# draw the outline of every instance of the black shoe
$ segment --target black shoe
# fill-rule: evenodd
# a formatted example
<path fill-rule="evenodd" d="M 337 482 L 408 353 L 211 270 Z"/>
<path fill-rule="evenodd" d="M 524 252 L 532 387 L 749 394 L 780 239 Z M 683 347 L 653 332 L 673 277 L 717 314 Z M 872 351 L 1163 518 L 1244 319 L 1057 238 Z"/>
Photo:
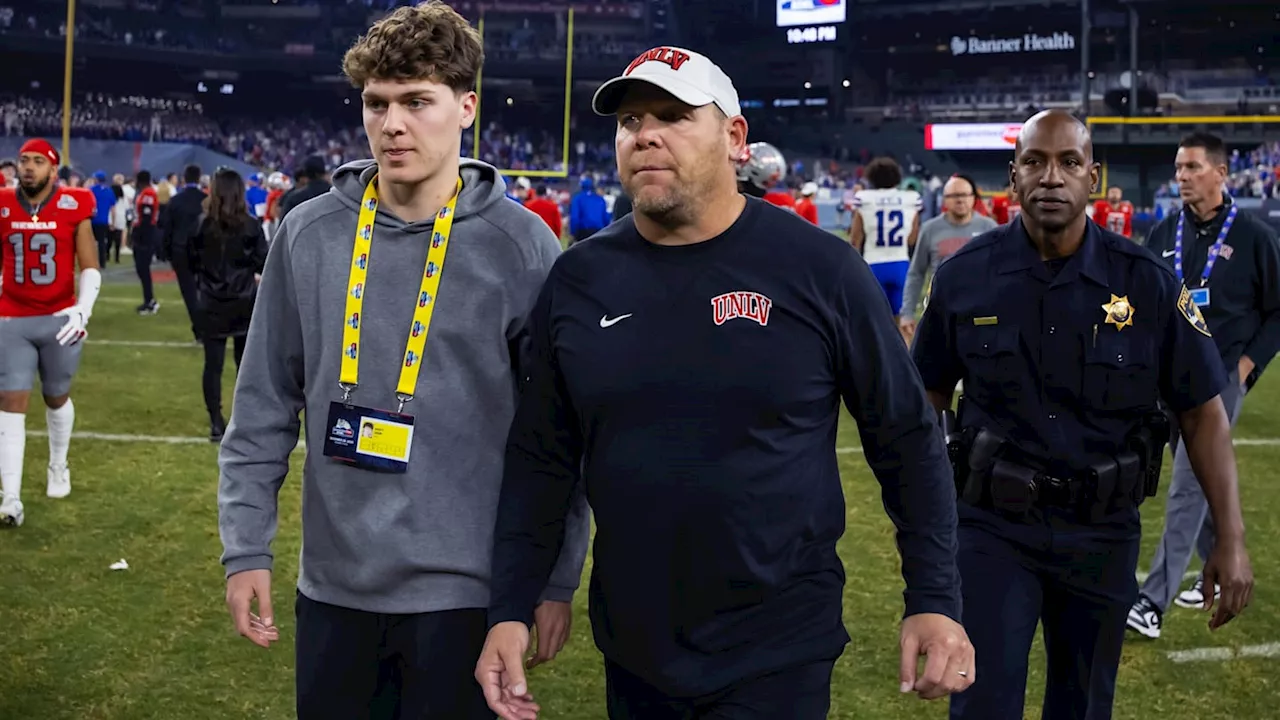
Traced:
<path fill-rule="evenodd" d="M 1129 629 L 1151 639 L 1158 639 L 1161 633 L 1162 619 L 1162 613 L 1149 598 L 1140 595 L 1138 599 L 1129 611 L 1126 624 Z"/>
<path fill-rule="evenodd" d="M 219 443 L 222 439 L 226 430 L 226 423 L 220 412 L 218 413 L 211 413 L 211 429 L 209 437 L 211 443 Z"/>

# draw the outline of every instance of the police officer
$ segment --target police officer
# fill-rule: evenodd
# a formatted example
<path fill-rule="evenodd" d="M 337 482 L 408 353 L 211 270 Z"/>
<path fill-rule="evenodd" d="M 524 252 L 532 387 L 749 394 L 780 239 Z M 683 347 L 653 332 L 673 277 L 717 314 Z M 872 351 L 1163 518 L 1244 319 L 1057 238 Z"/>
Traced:
<path fill-rule="evenodd" d="M 1023 202 L 1021 219 L 976 237 L 939 268 L 911 350 L 931 400 L 940 412 L 950 407 L 957 380 L 964 386 L 954 430 L 949 409 L 943 414 L 959 495 L 959 560 L 963 591 L 963 621 L 975 648 L 978 681 L 951 700 L 951 719 L 1021 720 L 1029 651 L 1038 622 L 1043 621 L 1048 664 L 1043 716 L 1046 720 L 1110 718 L 1127 613 L 1137 594 L 1135 572 L 1140 546 L 1139 503 L 1154 494 L 1169 427 L 1156 403 L 1161 398 L 1174 412 L 1213 515 L 1219 539 L 1204 573 L 1222 586 L 1221 603 L 1210 627 L 1221 627 L 1249 603 L 1252 587 L 1227 416 L 1219 394 L 1228 381 L 1202 315 L 1172 271 L 1150 252 L 1089 222 L 1084 210 L 1099 176 L 1087 127 L 1064 111 L 1045 111 L 1025 122 L 1016 145 L 1010 178 Z"/>

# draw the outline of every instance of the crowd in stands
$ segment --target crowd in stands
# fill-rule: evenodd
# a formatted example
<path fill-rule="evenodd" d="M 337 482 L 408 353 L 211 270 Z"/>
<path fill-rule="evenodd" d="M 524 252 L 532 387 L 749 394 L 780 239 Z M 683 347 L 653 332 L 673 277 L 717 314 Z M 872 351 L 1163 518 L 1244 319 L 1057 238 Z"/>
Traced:
<path fill-rule="evenodd" d="M 265 172 L 279 170 L 291 174 L 308 156 L 321 155 L 329 168 L 370 155 L 362 127 L 309 117 L 275 120 L 232 118 L 219 121 L 206 115 L 198 103 L 139 97 L 112 97 L 93 95 L 78 99 L 71 118 L 75 137 L 196 144 L 230 156 Z M 570 178 L 588 174 L 605 188 L 618 184 L 610 124 L 582 122 L 575 116 L 572 123 L 568 168 L 563 165 L 563 130 L 546 123 L 531 122 L 528 115 L 512 112 L 494 112 L 482 121 L 478 158 L 504 169 L 566 172 Z M 1280 197 L 1280 142 L 1273 142 L 1246 152 L 1236 151 L 1232 154 L 1228 189 L 1236 197 Z M 847 148 L 838 158 L 807 162 L 795 157 L 786 184 L 797 187 L 808 180 L 839 196 L 861 182 L 861 169 L 873 156 L 867 148 Z M 58 136 L 61 131 L 61 108 L 55 100 L 25 98 L 0 98 L 0 130 L 8 136 Z M 925 190 L 937 180 L 915 157 L 898 158 L 911 182 Z M 1156 189 L 1155 198 L 1177 198 L 1177 186 L 1173 180 Z M 463 134 L 463 154 L 472 157 L 475 148 L 473 130 Z"/>
<path fill-rule="evenodd" d="M 1227 181 L 1228 192 L 1234 197 L 1245 198 L 1280 198 L 1280 184 L 1277 180 L 1277 176 L 1280 172 L 1280 140 L 1264 144 L 1249 152 L 1233 151 L 1229 164 L 1230 174 Z M 1156 189 L 1156 198 L 1177 198 L 1179 194 L 1178 185 L 1174 179 Z"/>
<path fill-rule="evenodd" d="M 312 19 L 228 18 L 209 14 L 208 5 L 197 0 L 141 0 L 122 6 L 83 4 L 77 9 L 76 26 L 78 40 L 163 49 L 240 54 L 265 50 L 308 53 L 315 52 L 340 53 L 367 27 L 370 12 L 388 11 L 411 0 L 310 0 L 286 3 L 324 8 Z M 524 15 L 514 29 L 504 26 L 486 31 L 486 52 L 492 60 L 505 61 L 564 59 L 565 43 L 563 20 L 552 14 Z M 63 39 L 66 33 L 66 0 L 31 0 L 21 3 L 0 5 L 0 34 Z M 633 22 L 614 31 L 578 32 L 575 38 L 575 57 L 629 60 L 651 45 L 628 31 Z M 593 0 L 609 3 L 643 8 L 643 4 L 621 0 Z"/>

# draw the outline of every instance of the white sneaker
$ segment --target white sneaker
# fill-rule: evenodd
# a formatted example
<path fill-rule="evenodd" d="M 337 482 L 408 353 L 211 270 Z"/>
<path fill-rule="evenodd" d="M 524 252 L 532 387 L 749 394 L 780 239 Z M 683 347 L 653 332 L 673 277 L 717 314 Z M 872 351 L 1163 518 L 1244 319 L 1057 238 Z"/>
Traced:
<path fill-rule="evenodd" d="M 1196 609 L 1200 609 L 1204 606 L 1205 600 L 1203 589 L 1204 585 L 1202 577 L 1198 577 L 1191 588 L 1178 594 L 1174 601 L 1177 606 L 1185 608 Z M 1220 599 L 1221 593 L 1220 587 L 1215 586 L 1215 602 Z"/>
<path fill-rule="evenodd" d="M 68 496 L 71 490 L 70 474 L 68 466 L 57 467 L 50 465 L 47 472 L 47 496 L 51 498 L 64 498 Z"/>
<path fill-rule="evenodd" d="M 0 527 L 6 526 L 15 527 L 22 526 L 24 519 L 24 510 L 21 501 L 14 496 L 4 496 L 2 501 L 0 501 Z"/>

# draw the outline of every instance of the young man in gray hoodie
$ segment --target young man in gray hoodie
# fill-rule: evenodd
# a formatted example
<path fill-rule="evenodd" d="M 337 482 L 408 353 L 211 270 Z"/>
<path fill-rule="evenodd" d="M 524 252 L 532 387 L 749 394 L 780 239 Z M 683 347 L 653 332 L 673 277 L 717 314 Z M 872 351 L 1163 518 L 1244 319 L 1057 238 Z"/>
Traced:
<path fill-rule="evenodd" d="M 298 718 L 492 718 L 472 673 L 487 631 L 491 555 L 505 444 L 520 387 L 526 379 L 527 315 L 561 246 L 540 217 L 504 198 L 505 184 L 493 166 L 460 158 L 460 133 L 474 121 L 477 98 L 472 89 L 484 57 L 479 36 L 462 17 L 441 3 L 401 8 L 373 26 L 345 55 L 344 71 L 362 92 L 364 125 L 374 160 L 349 163 L 335 171 L 332 190 L 295 207 L 280 224 L 263 274 L 220 459 L 219 520 L 230 612 L 238 633 L 264 648 L 278 639 L 270 588 L 278 499 L 305 410 L 307 446 L 303 468 L 302 549 L 296 599 L 296 684 Z M 578 491 L 560 543 L 557 565 L 538 608 L 536 663 L 553 658 L 568 637 L 572 597 L 580 579 L 590 528 L 585 496 Z"/>

